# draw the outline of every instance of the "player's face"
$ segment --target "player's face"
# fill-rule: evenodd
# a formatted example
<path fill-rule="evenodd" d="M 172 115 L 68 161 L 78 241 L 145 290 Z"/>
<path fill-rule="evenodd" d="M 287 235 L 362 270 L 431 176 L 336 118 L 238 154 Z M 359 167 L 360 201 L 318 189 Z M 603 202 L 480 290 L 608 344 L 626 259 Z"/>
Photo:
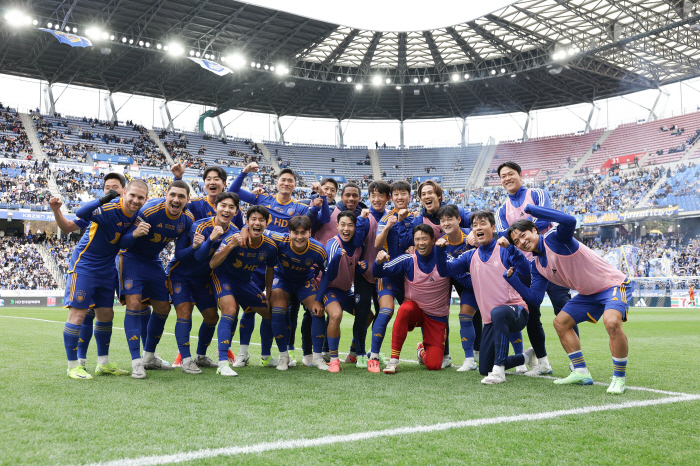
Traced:
<path fill-rule="evenodd" d="M 459 231 L 460 217 L 443 216 L 440 219 L 440 226 L 444 232 L 448 235 L 458 230 Z"/>
<path fill-rule="evenodd" d="M 396 190 L 392 192 L 392 199 L 396 210 L 399 210 L 407 208 L 410 198 L 410 192 L 403 190 Z"/>
<path fill-rule="evenodd" d="M 296 187 L 296 183 L 295 179 L 291 174 L 285 173 L 278 178 L 277 183 L 278 192 L 282 194 L 291 194 Z"/>
<path fill-rule="evenodd" d="M 381 194 L 376 190 L 369 194 L 369 201 L 372 207 L 376 211 L 381 212 L 385 210 L 386 205 L 391 197 L 386 194 Z"/>
<path fill-rule="evenodd" d="M 117 179 L 112 178 L 104 182 L 103 191 L 104 189 L 104 194 L 107 194 L 112 189 L 118 192 L 122 192 L 124 188 L 121 184 Z"/>
<path fill-rule="evenodd" d="M 356 225 L 347 217 L 342 217 L 339 221 L 337 225 L 338 232 L 341 238 L 345 242 L 349 242 L 352 238 L 355 232 Z"/>
<path fill-rule="evenodd" d="M 217 221 L 222 224 L 227 225 L 233 220 L 233 217 L 238 213 L 238 208 L 235 204 L 232 199 L 224 199 L 216 205 Z"/>
<path fill-rule="evenodd" d="M 514 194 L 522 185 L 522 177 L 517 172 L 517 171 L 509 167 L 503 167 L 499 174 L 502 185 L 509 193 Z"/>
<path fill-rule="evenodd" d="M 252 213 L 247 221 L 249 228 L 250 237 L 256 239 L 263 235 L 263 233 L 267 225 L 267 222 L 262 214 L 258 213 Z"/>
<path fill-rule="evenodd" d="M 495 225 L 491 225 L 488 219 L 482 218 L 472 219 L 472 229 L 474 232 L 478 243 L 483 246 L 488 245 L 493 239 L 495 232 Z"/>
<path fill-rule="evenodd" d="M 420 199 L 426 209 L 427 213 L 434 213 L 438 211 L 440 207 L 440 200 L 432 186 L 427 185 L 421 190 Z"/>
<path fill-rule="evenodd" d="M 306 249 L 310 236 L 310 230 L 305 230 L 301 228 L 297 228 L 299 229 L 289 231 L 290 238 L 292 245 L 295 250 L 300 251 Z"/>
<path fill-rule="evenodd" d="M 433 239 L 426 233 L 421 231 L 417 231 L 414 235 L 414 243 L 416 252 L 422 256 L 426 256 L 430 254 L 432 250 L 433 244 Z"/>
<path fill-rule="evenodd" d="M 225 180 L 222 180 L 220 176 L 214 171 L 210 171 L 205 178 L 204 183 L 205 190 L 208 195 L 216 196 L 225 190 Z"/>
<path fill-rule="evenodd" d="M 350 211 L 354 211 L 359 203 L 360 197 L 360 192 L 358 188 L 351 187 L 349 188 L 346 187 L 343 191 L 341 195 L 341 200 L 344 206 Z"/>
<path fill-rule="evenodd" d="M 186 190 L 183 188 L 172 187 L 166 194 L 166 205 L 168 210 L 168 214 L 172 216 L 179 215 L 183 210 L 186 205 L 189 201 L 189 197 Z"/>
<path fill-rule="evenodd" d="M 147 193 L 146 189 L 140 186 L 136 185 L 124 190 L 123 201 L 123 206 L 129 215 L 132 215 L 138 211 L 145 203 L 147 199 Z"/>
<path fill-rule="evenodd" d="M 336 197 L 337 193 L 337 189 L 335 184 L 328 182 L 321 186 L 323 194 L 325 195 L 328 201 L 332 201 Z"/>
<path fill-rule="evenodd" d="M 522 251 L 533 252 L 537 248 L 539 241 L 539 236 L 536 232 L 536 230 L 528 231 L 521 231 L 516 229 L 511 233 L 511 237 L 515 246 Z"/>

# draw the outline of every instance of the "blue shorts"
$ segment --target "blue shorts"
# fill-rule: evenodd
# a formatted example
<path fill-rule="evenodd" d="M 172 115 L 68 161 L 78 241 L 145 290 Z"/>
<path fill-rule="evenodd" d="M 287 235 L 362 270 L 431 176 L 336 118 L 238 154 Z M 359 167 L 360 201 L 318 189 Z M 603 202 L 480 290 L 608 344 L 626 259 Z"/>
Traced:
<path fill-rule="evenodd" d="M 384 296 L 391 296 L 397 300 L 402 301 L 404 297 L 404 282 L 402 278 L 401 280 L 391 277 L 386 277 L 382 278 L 377 278 L 377 292 L 380 299 Z"/>
<path fill-rule="evenodd" d="M 126 256 L 121 255 L 117 256 L 118 264 L 120 292 L 119 293 L 120 298 L 131 295 L 141 295 L 143 301 L 149 299 L 157 301 L 164 301 L 168 302 L 170 297 L 166 284 L 167 278 L 161 262 L 153 260 L 143 261 Z"/>
<path fill-rule="evenodd" d="M 219 272 L 212 275 L 212 282 L 213 282 L 217 300 L 227 296 L 233 296 L 239 306 L 247 313 L 249 309 L 258 308 L 267 308 L 267 301 L 263 292 L 254 284 L 252 280 L 246 283 L 233 277 L 228 274 Z"/>
<path fill-rule="evenodd" d="M 315 278 L 311 278 L 303 281 L 288 281 L 276 275 L 273 281 L 272 289 L 281 289 L 290 295 L 290 297 L 294 295 L 301 302 L 311 296 L 315 297 L 318 291 L 318 284 Z"/>
<path fill-rule="evenodd" d="M 252 282 L 260 289 L 265 291 L 266 285 L 265 280 L 267 265 L 263 264 L 254 270 L 252 276 Z"/>
<path fill-rule="evenodd" d="M 354 293 L 351 291 L 346 291 L 335 288 L 329 288 L 323 298 L 323 303 L 324 307 L 331 303 L 335 302 L 339 303 L 343 311 L 355 315 L 355 311 L 354 307 L 356 302 Z"/>
<path fill-rule="evenodd" d="M 622 315 L 623 321 L 627 321 L 627 315 L 631 301 L 633 292 L 636 286 L 635 282 L 628 278 L 623 283 L 618 286 L 609 288 L 593 295 L 583 295 L 579 294 L 575 296 L 563 307 L 562 312 L 566 313 L 573 318 L 576 323 L 587 322 L 597 323 L 606 309 L 614 309 L 619 311 Z"/>
<path fill-rule="evenodd" d="M 176 307 L 183 303 L 191 303 L 196 306 L 201 311 L 212 308 L 217 309 L 217 301 L 215 296 L 212 291 L 211 277 L 201 278 L 191 278 L 178 275 L 171 275 L 168 281 L 168 286 L 171 297 L 172 303 Z"/>
<path fill-rule="evenodd" d="M 460 305 L 468 305 L 479 312 L 479 308 L 475 296 L 474 292 L 470 290 L 471 291 L 464 290 L 460 296 Z"/>
<path fill-rule="evenodd" d="M 115 295 L 113 280 L 94 277 L 75 272 L 67 275 L 66 289 L 64 295 L 64 308 L 68 308 L 72 307 L 80 309 L 86 309 L 98 307 L 113 308 Z"/>

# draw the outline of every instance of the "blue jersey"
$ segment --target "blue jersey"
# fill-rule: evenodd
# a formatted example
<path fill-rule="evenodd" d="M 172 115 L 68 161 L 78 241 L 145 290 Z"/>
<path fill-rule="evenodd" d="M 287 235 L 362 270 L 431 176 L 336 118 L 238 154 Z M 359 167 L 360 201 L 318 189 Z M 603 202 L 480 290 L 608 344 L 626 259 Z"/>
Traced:
<path fill-rule="evenodd" d="M 123 256 L 147 261 L 160 261 L 160 253 L 170 241 L 177 239 L 176 250 L 180 250 L 179 257 L 187 246 L 188 239 L 188 233 L 194 222 L 193 214 L 188 211 L 181 213 L 176 217 L 171 217 L 167 212 L 166 201 L 162 197 L 148 200 L 141 210 L 134 228 L 138 225 L 139 221 L 146 221 L 150 226 L 148 234 L 135 239 L 132 245 L 123 251 Z"/>
<path fill-rule="evenodd" d="M 250 282 L 253 274 L 255 270 L 261 267 L 273 267 L 277 264 L 278 256 L 278 248 L 275 242 L 267 234 L 263 234 L 262 241 L 256 248 L 249 244 L 245 245 L 240 245 L 232 249 L 221 265 L 215 270 L 218 274 L 221 270 L 232 277 L 245 283 Z M 224 235 L 217 252 L 221 250 L 232 241 L 233 235 L 241 232 L 237 228 L 233 227 Z"/>
<path fill-rule="evenodd" d="M 402 221 L 397 221 L 389 231 L 385 244 L 383 248 L 389 255 L 391 260 L 405 253 L 407 249 L 411 246 L 413 241 L 412 232 L 414 217 L 411 213 L 407 218 Z M 392 216 L 398 217 L 398 213 L 394 208 L 380 220 L 377 229 L 377 235 L 380 235 L 386 227 L 388 219 Z"/>
<path fill-rule="evenodd" d="M 475 248 L 467 242 L 467 237 L 471 231 L 470 229 L 466 228 L 461 228 L 461 236 L 460 240 L 456 243 L 451 243 L 447 234 L 445 234 L 440 238 L 445 238 L 448 242 L 447 247 L 447 254 L 452 258 L 457 258 L 463 253 L 467 251 Z"/>
<path fill-rule="evenodd" d="M 513 195 L 509 194 L 505 202 L 498 210 L 495 215 L 496 225 L 496 230 L 499 237 L 503 237 L 510 225 L 507 219 L 507 203 L 516 208 L 520 208 L 527 197 L 528 189 L 523 186 Z M 551 201 L 548 192 L 542 189 L 529 189 L 534 205 L 549 208 L 551 208 Z M 545 231 L 553 225 L 549 221 L 532 218 L 539 231 Z M 526 216 L 522 218 L 528 219 Z"/>
<path fill-rule="evenodd" d="M 130 230 L 137 215 L 128 216 L 125 212 L 120 198 L 100 207 L 98 200 L 86 203 L 79 210 L 81 219 L 91 222 L 88 229 L 84 234 L 72 254 L 68 273 L 78 272 L 93 277 L 114 279 L 115 269 L 114 260 L 120 248 L 120 238 Z"/>
<path fill-rule="evenodd" d="M 288 282 L 300 282 L 309 280 L 314 278 L 316 269 L 326 268 L 327 254 L 323 246 L 320 242 L 310 238 L 306 248 L 302 253 L 298 253 L 293 250 L 291 240 L 288 234 L 282 234 L 269 232 L 271 237 L 277 245 L 278 249 L 278 261 L 275 271 L 276 276 L 283 279 Z"/>
<path fill-rule="evenodd" d="M 208 278 L 211 274 L 212 270 L 209 266 L 209 262 L 214 253 L 218 248 L 224 236 L 232 226 L 232 222 L 224 231 L 224 234 L 212 242 L 210 236 L 215 225 L 215 218 L 204 218 L 195 222 L 190 229 L 188 246 L 192 244 L 195 234 L 198 233 L 204 236 L 205 240 L 195 252 L 192 256 L 187 257 L 181 260 L 171 259 L 167 267 L 167 273 L 169 277 L 172 274 L 197 279 L 201 279 Z"/>
<path fill-rule="evenodd" d="M 207 218 L 212 218 L 216 216 L 216 206 L 211 204 L 207 195 L 191 198 L 187 206 L 188 211 L 192 213 L 195 221 Z M 239 229 L 243 227 L 243 220 L 242 213 L 239 208 L 238 212 L 231 221 Z"/>

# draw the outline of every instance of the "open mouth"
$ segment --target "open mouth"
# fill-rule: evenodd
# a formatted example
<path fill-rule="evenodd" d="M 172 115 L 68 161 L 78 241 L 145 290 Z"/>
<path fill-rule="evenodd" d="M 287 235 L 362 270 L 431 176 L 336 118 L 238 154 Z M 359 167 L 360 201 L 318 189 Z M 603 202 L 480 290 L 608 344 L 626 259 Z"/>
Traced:
<path fill-rule="evenodd" d="M 250 229 L 252 233 L 258 234 L 262 232 L 263 231 L 262 227 L 258 226 L 251 226 Z"/>
<path fill-rule="evenodd" d="M 483 239 L 485 235 L 485 233 L 481 231 L 475 232 L 477 239 Z"/>
<path fill-rule="evenodd" d="M 226 221 L 229 221 L 232 217 L 233 216 L 229 213 L 223 213 L 221 214 L 222 218 Z"/>
<path fill-rule="evenodd" d="M 216 194 L 217 190 L 217 187 L 215 186 L 210 186 L 206 189 L 212 194 Z"/>
<path fill-rule="evenodd" d="M 433 201 L 432 200 L 428 200 L 424 201 L 425 208 L 431 208 L 433 204 Z"/>

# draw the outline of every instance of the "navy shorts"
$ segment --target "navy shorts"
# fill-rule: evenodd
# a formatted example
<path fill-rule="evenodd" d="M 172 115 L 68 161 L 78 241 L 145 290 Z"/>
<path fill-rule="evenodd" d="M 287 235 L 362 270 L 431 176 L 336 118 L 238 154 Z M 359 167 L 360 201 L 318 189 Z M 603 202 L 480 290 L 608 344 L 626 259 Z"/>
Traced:
<path fill-rule="evenodd" d="M 395 299 L 401 302 L 404 297 L 404 283 L 403 279 L 398 279 L 391 277 L 386 277 L 382 278 L 377 278 L 377 292 L 380 299 L 384 296 L 391 296 Z"/>
<path fill-rule="evenodd" d="M 202 278 L 190 278 L 172 274 L 168 280 L 168 287 L 171 295 L 172 303 L 176 307 L 183 303 L 191 303 L 197 306 L 200 311 L 212 308 L 217 308 L 217 301 L 216 297 L 212 291 L 212 283 L 210 277 Z"/>
<path fill-rule="evenodd" d="M 169 301 L 170 297 L 167 286 L 167 278 L 161 262 L 155 260 L 143 261 L 128 256 L 118 255 L 118 261 L 120 258 L 119 271 L 120 297 L 132 295 L 141 295 L 142 299 L 147 298 L 157 301 Z"/>
<path fill-rule="evenodd" d="M 237 303 L 245 312 L 254 308 L 267 308 L 267 301 L 263 292 L 254 284 L 252 280 L 246 283 L 239 280 L 225 273 L 215 273 L 212 276 L 212 280 L 217 300 L 227 296 L 233 296 Z"/>
<path fill-rule="evenodd" d="M 70 308 L 87 309 L 96 307 L 99 308 L 113 308 L 114 302 L 114 284 L 112 279 L 99 278 L 90 276 L 76 272 L 67 274 L 66 289 L 64 295 L 64 308 Z"/>
<path fill-rule="evenodd" d="M 276 275 L 273 281 L 272 289 L 281 289 L 291 296 L 295 295 L 300 302 L 301 302 L 311 296 L 315 297 L 318 291 L 318 284 L 315 278 L 299 281 L 288 281 Z"/>
<path fill-rule="evenodd" d="M 575 296 L 563 307 L 562 312 L 566 313 L 573 318 L 576 323 L 587 322 L 597 323 L 600 318 L 606 309 L 614 309 L 619 311 L 622 315 L 623 321 L 627 321 L 627 316 L 633 293 L 636 283 L 628 278 L 618 286 L 612 287 L 592 295 L 583 295 L 579 294 Z"/>
<path fill-rule="evenodd" d="M 351 291 L 346 291 L 335 288 L 329 288 L 323 298 L 323 305 L 326 306 L 331 303 L 335 302 L 339 303 L 343 311 L 355 315 L 354 309 L 355 303 L 355 294 Z"/>

